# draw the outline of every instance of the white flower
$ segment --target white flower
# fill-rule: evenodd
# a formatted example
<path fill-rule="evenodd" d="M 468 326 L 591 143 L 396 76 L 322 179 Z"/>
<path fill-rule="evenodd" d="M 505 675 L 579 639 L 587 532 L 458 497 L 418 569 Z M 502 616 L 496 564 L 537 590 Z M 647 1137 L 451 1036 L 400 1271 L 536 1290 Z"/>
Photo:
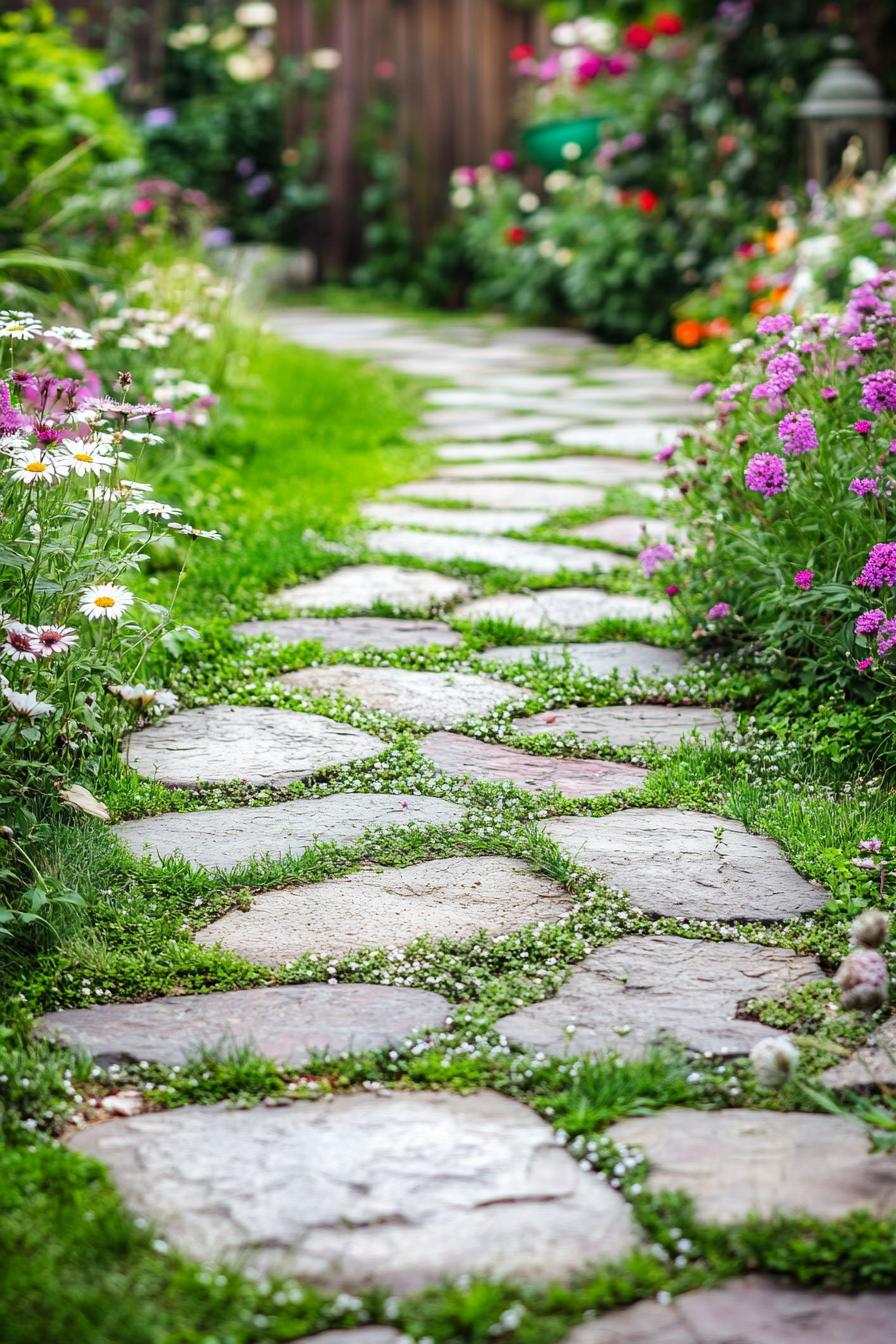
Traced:
<path fill-rule="evenodd" d="M 571 264 L 574 258 L 574 254 L 571 249 L 565 247 L 557 249 L 554 258 L 556 265 L 563 268 Z"/>
<path fill-rule="evenodd" d="M 554 193 L 566 189 L 575 182 L 575 178 L 567 171 L 558 169 L 553 171 L 546 176 L 544 183 L 545 189 L 550 193 Z"/>
<path fill-rule="evenodd" d="M 455 189 L 451 194 L 451 202 L 454 207 L 458 209 L 465 209 L 472 205 L 474 198 L 474 194 L 471 188 L 467 186 L 462 186 Z"/>
<path fill-rule="evenodd" d="M 537 246 L 537 251 L 540 256 L 546 259 L 552 258 L 555 254 L 557 250 L 556 245 L 551 239 L 547 238 L 540 241 Z"/>
<path fill-rule="evenodd" d="M 12 340 L 31 340 L 40 334 L 43 325 L 29 312 L 10 310 L 0 311 L 0 339 L 4 338 Z"/>
<path fill-rule="evenodd" d="M 199 529 L 187 524 L 171 522 L 168 527 L 194 539 L 208 539 L 221 541 L 223 538 L 219 532 L 215 530 L 205 530 Z"/>
<path fill-rule="evenodd" d="M 521 194 L 518 200 L 518 205 L 521 211 L 528 213 L 535 211 L 539 206 L 540 202 L 538 197 L 534 192 L 528 191 Z"/>
<path fill-rule="evenodd" d="M 127 704 L 143 709 L 147 708 L 155 702 L 158 694 L 157 690 L 140 683 L 135 685 L 117 684 L 107 685 L 106 689 L 109 694 Z"/>
<path fill-rule="evenodd" d="M 69 470 L 79 477 L 90 475 L 99 476 L 110 471 L 115 463 L 114 457 L 102 451 L 102 447 L 92 449 L 86 440 L 68 439 L 63 441 L 62 447 L 67 455 L 63 460 Z"/>
<path fill-rule="evenodd" d="M 309 53 L 309 63 L 314 70 L 333 71 L 340 67 L 342 60 L 340 53 L 336 50 L 331 48 L 321 48 Z"/>
<path fill-rule="evenodd" d="M 34 640 L 41 657 L 45 658 L 58 654 L 67 653 L 79 639 L 78 633 L 71 627 L 55 625 L 39 626 L 34 633 Z"/>
<path fill-rule="evenodd" d="M 105 619 L 117 621 L 132 604 L 134 600 L 133 594 L 123 587 L 113 584 L 92 585 L 85 589 L 79 598 L 79 611 L 90 620 Z"/>
<path fill-rule="evenodd" d="M 750 1053 L 750 1058 L 758 1081 L 765 1086 L 771 1088 L 779 1087 L 790 1078 L 795 1071 L 799 1060 L 799 1050 L 787 1036 L 763 1038 L 755 1044 Z"/>
<path fill-rule="evenodd" d="M 125 512 L 154 517 L 166 520 L 181 514 L 182 510 L 166 503 L 148 499 L 135 499 L 126 505 Z"/>
<path fill-rule="evenodd" d="M 582 155 L 582 146 L 576 142 L 571 141 L 564 144 L 561 151 L 563 158 L 570 162 L 578 160 Z"/>
<path fill-rule="evenodd" d="M 55 707 L 52 703 L 38 701 L 36 692 L 20 693 L 14 691 L 8 687 L 4 687 L 2 693 L 13 712 L 18 717 L 33 720 L 55 712 Z"/>
<path fill-rule="evenodd" d="M 15 453 L 9 473 L 13 479 L 30 486 L 37 484 L 51 485 L 66 475 L 68 470 L 67 458 L 61 457 L 53 457 L 39 447 Z"/>
<path fill-rule="evenodd" d="M 74 784 L 60 790 L 59 795 L 61 800 L 80 811 L 107 822 L 111 820 L 108 808 L 87 789 L 83 785 Z"/>
<path fill-rule="evenodd" d="M 578 19 L 576 25 L 578 40 L 596 52 L 603 54 L 609 54 L 614 51 L 616 43 L 616 27 L 613 23 L 603 19 L 585 16 Z"/>
<path fill-rule="evenodd" d="M 59 342 L 74 350 L 90 350 L 94 348 L 95 343 L 93 335 L 89 332 L 79 328 L 67 326 L 56 326 L 44 331 L 45 338 Z"/>
<path fill-rule="evenodd" d="M 173 710 L 177 708 L 179 703 L 179 699 L 175 693 L 166 689 L 156 692 L 155 703 L 157 708 L 168 710 Z"/>
<path fill-rule="evenodd" d="M 18 661 L 35 662 L 43 655 L 36 642 L 36 632 L 33 627 L 12 621 L 6 625 L 4 641 L 0 647 L 0 655 L 14 662 Z"/>
<path fill-rule="evenodd" d="M 267 0 L 247 0 L 236 9 L 234 16 L 236 22 L 246 28 L 275 27 L 277 19 L 276 7 Z"/>
<path fill-rule="evenodd" d="M 148 431 L 139 432 L 126 429 L 119 432 L 121 438 L 144 444 L 158 445 L 164 442 L 163 437 Z"/>
<path fill-rule="evenodd" d="M 550 36 L 554 45 L 564 47 L 570 47 L 575 45 L 579 38 L 576 24 L 572 22 L 563 22 L 552 29 Z"/>

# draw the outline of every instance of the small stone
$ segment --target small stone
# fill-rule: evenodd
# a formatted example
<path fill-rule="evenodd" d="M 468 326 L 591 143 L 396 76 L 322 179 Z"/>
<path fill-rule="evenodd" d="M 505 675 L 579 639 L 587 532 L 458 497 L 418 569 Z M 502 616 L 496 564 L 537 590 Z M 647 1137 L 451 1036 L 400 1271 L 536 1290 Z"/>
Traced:
<path fill-rule="evenodd" d="M 115 1116 L 132 1116 L 141 1113 L 144 1109 L 144 1095 L 139 1089 L 124 1089 L 103 1097 L 100 1103 L 102 1109 Z"/>
<path fill-rule="evenodd" d="M 605 423 L 573 426 L 559 432 L 555 437 L 555 442 L 560 446 L 610 451 L 635 456 L 644 456 L 654 453 L 673 437 L 673 429 L 653 421 L 629 421 L 622 423 Z"/>
<path fill-rule="evenodd" d="M 605 876 L 613 886 L 626 891 L 634 905 L 648 914 L 685 918 L 770 921 L 785 920 L 819 908 L 828 900 L 825 891 L 803 878 L 790 866 L 776 842 L 766 836 L 749 833 L 739 822 L 710 814 L 669 809 L 644 808 L 619 812 L 603 817 L 559 817 L 545 823 L 546 832 L 581 864 Z"/>
<path fill-rule="evenodd" d="M 450 532 L 417 531 L 406 529 L 385 529 L 367 534 L 365 540 L 370 550 L 391 556 L 412 556 L 428 562 L 452 563 L 456 561 L 478 563 L 542 575 L 551 575 L 565 570 L 584 573 L 607 572 L 630 563 L 626 558 L 611 552 L 571 545 L 526 541 L 497 536 L 482 537 Z"/>
<path fill-rule="evenodd" d="M 336 957 L 360 948 L 403 945 L 422 936 L 453 941 L 469 938 L 484 930 L 495 937 L 543 920 L 557 920 L 568 912 L 572 901 L 559 883 L 534 873 L 517 859 L 481 856 L 442 859 L 378 871 L 361 870 L 336 879 L 258 893 L 249 910 L 234 909 L 196 934 L 194 940 L 205 946 L 220 945 L 248 960 L 268 966 L 281 966 L 312 950 Z"/>
<path fill-rule="evenodd" d="M 454 413 L 449 417 L 439 417 L 438 423 L 429 430 L 430 436 L 478 441 L 510 439 L 534 435 L 553 434 L 571 424 L 569 418 L 553 415 L 516 414 L 503 417 L 495 416 L 488 410 L 481 413 L 463 417 Z"/>
<path fill-rule="evenodd" d="M 594 588 L 560 588 L 531 593 L 498 594 L 477 598 L 458 607 L 453 614 L 457 619 L 470 621 L 501 620 L 511 621 L 524 629 L 535 630 L 543 629 L 552 633 L 573 633 L 584 626 L 603 619 L 635 620 L 666 619 L 671 613 L 671 607 L 666 602 L 628 594 L 610 594 Z"/>
<path fill-rule="evenodd" d="M 512 480 L 576 481 L 586 485 L 603 487 L 650 479 L 661 474 L 661 468 L 651 461 L 635 462 L 620 458 L 581 455 L 566 457 L 550 457 L 512 462 L 491 462 L 462 464 L 441 468 L 438 480 Z"/>
<path fill-rule="evenodd" d="M 156 860 L 179 858 L 196 867 L 227 871 L 267 858 L 273 860 L 298 856 L 317 843 L 346 844 L 356 841 L 373 828 L 415 825 L 450 825 L 461 821 L 465 810 L 456 804 L 428 796 L 351 793 L 338 793 L 319 798 L 305 798 L 262 807 L 243 807 L 164 814 L 118 824 L 112 832 L 136 857 Z"/>
<path fill-rule="evenodd" d="M 323 611 L 343 608 L 359 612 L 366 611 L 379 604 L 401 611 L 426 613 L 447 607 L 470 594 L 467 583 L 429 571 L 385 565 L 356 565 L 337 570 L 322 579 L 283 590 L 276 596 L 275 600 L 298 611 L 309 610 Z"/>
<path fill-rule="evenodd" d="M 582 540 L 598 541 L 636 551 L 647 545 L 669 541 L 674 535 L 674 525 L 666 520 L 623 515 L 616 515 L 572 529 L 569 535 Z"/>
<path fill-rule="evenodd" d="M 568 1335 L 563 1344 L 842 1344 L 849 1339 L 859 1344 L 891 1344 L 896 1300 L 895 1293 L 872 1292 L 850 1295 L 789 1286 L 772 1279 L 750 1276 L 709 1288 L 698 1289 L 675 1297 L 667 1304 L 650 1299 L 582 1323 Z"/>
<path fill-rule="evenodd" d="M 571 1280 L 588 1262 L 619 1260 L 635 1248 L 640 1238 L 623 1197 L 586 1170 L 556 1143 L 549 1125 L 521 1103 L 485 1090 L 468 1096 L 432 1091 L 341 1094 L 325 1101 L 300 1100 L 283 1107 L 189 1106 L 85 1128 L 68 1141 L 74 1150 L 105 1162 L 131 1211 L 155 1224 L 170 1243 L 196 1261 L 235 1263 L 254 1275 L 294 1277 L 328 1291 L 362 1292 L 380 1286 L 405 1295 L 464 1276 L 544 1284 Z"/>
<path fill-rule="evenodd" d="M 440 460 L 453 462 L 483 460 L 510 460 L 542 456 L 545 452 L 545 446 L 535 441 L 521 440 L 507 440 L 496 442 L 468 442 L 441 444 L 435 450 L 436 457 Z"/>
<path fill-rule="evenodd" d="M 35 1022 L 37 1033 L 89 1054 L 100 1064 L 141 1059 L 168 1065 L 181 1064 L 202 1047 L 230 1052 L 249 1047 L 284 1067 L 304 1067 L 316 1052 L 342 1053 L 385 1047 L 420 1029 L 440 1027 L 450 1012 L 448 1001 L 432 991 L 373 984 L 305 984 L 165 997 L 134 1004 L 108 1004 L 50 1012 Z"/>
<path fill-rule="evenodd" d="M 319 1344 L 401 1344 L 405 1338 L 400 1332 L 390 1327 L 382 1326 L 365 1326 L 348 1329 L 327 1331 L 304 1337 L 300 1340 L 293 1340 L 292 1344 Z"/>
<path fill-rule="evenodd" d="M 514 720 L 514 727 L 525 733 L 545 733 L 555 735 L 573 732 L 582 743 L 599 744 L 606 742 L 615 747 L 630 747 L 649 742 L 661 747 L 675 747 L 697 735 L 703 741 L 720 731 L 732 731 L 736 725 L 735 717 L 727 712 L 704 707 L 637 704 L 629 706 L 575 707 L 545 712 Z"/>
<path fill-rule="evenodd" d="M 682 1191 L 694 1200 L 697 1221 L 730 1226 L 754 1214 L 762 1218 L 805 1215 L 830 1222 L 863 1208 L 879 1218 L 896 1211 L 896 1152 L 871 1152 L 865 1127 L 859 1120 L 844 1116 L 743 1109 L 704 1111 L 675 1107 L 651 1116 L 623 1120 L 606 1131 L 610 1141 L 643 1149 L 650 1165 L 645 1187 L 651 1192 Z"/>
<path fill-rule="evenodd" d="M 493 782 L 507 781 L 538 794 L 554 788 L 568 798 L 582 798 L 604 796 L 617 790 L 642 787 L 648 771 L 616 762 L 593 761 L 533 755 L 512 747 L 485 742 L 446 732 L 437 732 L 426 737 L 420 745 L 420 752 L 441 769 L 454 776 Z"/>
<path fill-rule="evenodd" d="M 218 705 L 183 711 L 134 733 L 127 740 L 125 759 L 140 776 L 174 787 L 190 788 L 202 783 L 223 783 L 238 779 L 253 784 L 281 787 L 333 767 L 377 755 L 387 744 L 370 734 L 320 715 L 264 707 Z"/>
<path fill-rule="evenodd" d="M 874 1088 L 896 1088 L 896 1017 L 892 1017 L 875 1030 L 864 1045 L 847 1059 L 826 1070 L 821 1079 L 826 1086 L 836 1089 L 870 1090 Z"/>
<path fill-rule="evenodd" d="M 387 667 L 330 665 L 302 669 L 276 678 L 285 688 L 324 696 L 341 695 L 358 699 L 371 708 L 381 710 L 418 723 L 426 727 L 455 727 L 472 715 L 488 714 L 501 704 L 526 700 L 526 693 L 512 686 L 480 674 L 456 672 L 426 672 Z"/>
<path fill-rule="evenodd" d="M 677 677 L 688 667 L 688 658 L 678 649 L 661 648 L 630 641 L 608 641 L 596 643 L 538 644 L 501 646 L 483 652 L 482 657 L 487 660 L 497 660 L 505 664 L 538 660 L 550 666 L 563 666 L 567 656 L 574 671 L 604 678 L 617 674 L 625 680 L 634 674 L 664 679 Z"/>
<path fill-rule="evenodd" d="M 384 492 L 387 497 L 412 499 L 426 502 L 457 503 L 475 507 L 502 509 L 509 508 L 523 510 L 543 508 L 553 512 L 581 508 L 592 508 L 602 504 L 605 492 L 588 487 L 548 483 L 541 484 L 517 482 L 509 489 L 505 481 L 451 480 L 436 477 L 407 483 Z"/>
<path fill-rule="evenodd" d="M 675 1039 L 690 1050 L 724 1056 L 747 1055 L 756 1041 L 779 1034 L 758 1022 L 737 1017 L 738 1008 L 751 1000 L 781 997 L 787 989 L 825 979 L 817 960 L 754 944 L 722 943 L 662 935 L 625 937 L 594 952 L 580 962 L 555 996 L 500 1019 L 495 1028 L 517 1044 L 554 1055 L 615 1052 L 627 1058 L 638 1058 L 664 1038 Z M 619 1034 L 619 1023 L 626 1026 L 625 1034 Z M 576 1026 L 570 1039 L 568 1025 Z"/>
<path fill-rule="evenodd" d="M 369 521 L 401 527 L 425 528 L 444 533 L 450 532 L 495 535 L 510 531 L 526 531 L 543 523 L 550 516 L 546 510 L 480 509 L 441 509 L 399 502 L 383 502 L 365 506 L 361 512 Z M 376 549 L 376 535 L 370 541 Z"/>
<path fill-rule="evenodd" d="M 298 617 L 289 619 L 248 621 L 232 627 L 233 633 L 239 637 L 252 638 L 270 637 L 282 644 L 289 645 L 311 640 L 318 642 L 327 650 L 366 648 L 389 650 L 408 647 L 451 646 L 460 643 L 460 634 L 445 623 L 437 621 L 360 616 L 356 617 Z"/>

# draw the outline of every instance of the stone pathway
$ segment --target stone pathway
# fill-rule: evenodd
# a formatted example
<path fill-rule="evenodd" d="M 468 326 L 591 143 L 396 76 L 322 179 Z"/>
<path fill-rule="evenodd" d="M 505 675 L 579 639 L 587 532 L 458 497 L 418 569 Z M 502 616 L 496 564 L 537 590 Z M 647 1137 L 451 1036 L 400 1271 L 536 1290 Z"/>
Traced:
<path fill-rule="evenodd" d="M 661 703 L 690 664 L 684 653 L 635 638 L 566 643 L 597 622 L 664 622 L 669 604 L 633 591 L 632 551 L 670 535 L 670 524 L 632 501 L 664 500 L 663 471 L 650 454 L 700 411 L 668 374 L 623 366 L 581 334 L 470 323 L 423 328 L 400 319 L 280 310 L 271 319 L 288 337 L 449 384 L 430 388 L 419 435 L 432 443 L 437 470 L 362 505 L 364 560 L 274 594 L 273 616 L 234 627 L 240 639 L 268 638 L 285 650 L 316 640 L 326 656 L 275 678 L 302 709 L 221 704 L 185 710 L 132 734 L 126 760 L 142 778 L 198 791 L 195 808 L 117 824 L 114 836 L 138 860 L 173 861 L 254 881 L 239 903 L 193 933 L 197 956 L 214 947 L 288 980 L 290 964 L 310 953 L 326 961 L 328 983 L 276 984 L 47 1013 L 37 1030 L 105 1060 L 137 1059 L 179 1066 L 196 1047 L 250 1046 L 287 1068 L 307 1068 L 313 1054 L 403 1047 L 453 1024 L 451 995 L 399 982 L 391 967 L 409 944 L 483 953 L 529 929 L 552 939 L 576 913 L 576 902 L 555 875 L 570 860 L 628 898 L 644 916 L 706 921 L 705 938 L 647 932 L 591 948 L 552 997 L 516 1001 L 486 1038 L 553 1057 L 611 1052 L 631 1060 L 670 1037 L 699 1057 L 734 1058 L 774 1031 L 743 1015 L 746 1003 L 809 984 L 824 974 L 815 959 L 732 938 L 732 922 L 793 920 L 822 906 L 827 894 L 798 874 L 775 842 L 719 815 L 638 805 L 648 769 L 602 755 L 702 743 L 737 726 L 733 714 L 703 705 Z M 647 1242 L 625 1198 L 586 1161 L 578 1162 L 530 1107 L 493 1092 L 389 1091 L 372 1082 L 368 1089 L 274 1107 L 190 1106 L 87 1126 L 71 1146 L 107 1163 L 129 1206 L 193 1258 L 236 1262 L 254 1273 L 296 1275 L 327 1290 L 414 1292 L 468 1274 L 540 1283 L 568 1281 Z M 891 1154 L 870 1154 L 861 1125 L 832 1115 L 671 1109 L 614 1124 L 608 1137 L 648 1156 L 648 1190 L 688 1192 L 701 1219 L 723 1223 L 778 1210 L 830 1218 L 863 1207 L 881 1213 L 896 1208 L 896 1165 Z M 889 1337 L 893 1302 L 867 1294 L 845 1312 L 840 1299 L 747 1279 L 583 1321 L 569 1344 L 757 1344 Z M 474 853 L 365 867 L 316 882 L 277 885 L 265 863 L 300 859 L 312 846 L 406 837 L 409 829 L 468 825 Z M 212 807 L 202 788 L 235 782 L 272 789 L 323 781 L 335 767 L 377 782 L 257 805 Z M 610 703 L 596 706 L 545 696 L 532 714 L 517 664 L 608 680 Z M 885 1072 L 893 1025 L 887 1023 L 863 1049 L 828 1073 L 831 1086 L 863 1086 Z M 544 872 L 499 852 L 513 836 L 503 810 L 523 801 L 539 822 Z M 462 802 L 389 786 L 394 729 L 416 748 L 417 789 L 435 788 Z M 383 983 L 354 983 L 327 963 L 359 956 L 383 958 Z M 396 1344 L 395 1330 L 373 1327 L 318 1335 L 321 1344 Z M 522 944 L 520 974 L 545 973 Z M 627 509 L 582 522 L 610 499 Z M 463 631 L 480 625 L 473 655 Z"/>

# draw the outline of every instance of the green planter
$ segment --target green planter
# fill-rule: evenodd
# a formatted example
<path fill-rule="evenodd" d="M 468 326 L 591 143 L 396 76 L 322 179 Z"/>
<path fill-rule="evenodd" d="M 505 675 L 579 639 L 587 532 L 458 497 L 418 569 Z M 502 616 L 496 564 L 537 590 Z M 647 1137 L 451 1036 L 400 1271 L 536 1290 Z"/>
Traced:
<path fill-rule="evenodd" d="M 563 155 L 564 146 L 571 143 L 580 146 L 583 158 L 598 149 L 601 138 L 601 125 L 607 118 L 600 114 L 553 121 L 528 126 L 522 133 L 522 143 L 527 158 L 548 171 L 566 166 L 569 162 Z"/>

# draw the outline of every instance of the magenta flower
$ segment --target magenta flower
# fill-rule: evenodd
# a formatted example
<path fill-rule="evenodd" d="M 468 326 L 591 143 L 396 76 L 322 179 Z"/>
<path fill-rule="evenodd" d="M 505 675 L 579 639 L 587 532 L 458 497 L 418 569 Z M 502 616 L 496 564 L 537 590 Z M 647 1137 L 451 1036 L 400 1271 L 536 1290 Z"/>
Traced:
<path fill-rule="evenodd" d="M 872 412 L 878 413 L 896 410 L 896 371 L 887 369 L 869 375 L 861 380 L 863 389 L 861 401 L 861 405 Z"/>
<path fill-rule="evenodd" d="M 853 429 L 860 434 L 865 435 L 871 432 L 873 428 L 873 424 L 871 421 L 863 420 L 857 420 L 853 425 Z"/>
<path fill-rule="evenodd" d="M 814 579 L 814 571 L 807 569 L 797 571 L 794 575 L 794 582 L 797 587 L 804 591 L 809 591 L 812 587 Z"/>
<path fill-rule="evenodd" d="M 672 597 L 676 596 L 680 592 L 680 588 L 677 584 L 673 584 L 668 586 L 665 590 L 667 596 Z"/>
<path fill-rule="evenodd" d="M 746 487 L 767 497 L 786 491 L 789 479 L 784 459 L 772 453 L 760 453 L 752 456 L 745 469 L 744 478 Z"/>
<path fill-rule="evenodd" d="M 871 549 L 861 572 L 854 585 L 877 590 L 883 587 L 896 587 L 896 542 L 877 543 Z"/>
<path fill-rule="evenodd" d="M 664 564 L 674 559 L 674 549 L 669 543 L 657 543 L 644 548 L 637 557 L 645 576 L 650 577 Z"/>
<path fill-rule="evenodd" d="M 868 852 L 879 853 L 881 849 L 882 843 L 879 838 L 871 838 L 859 842 L 859 849 Z"/>
<path fill-rule="evenodd" d="M 787 335 L 793 330 L 794 324 L 793 318 L 786 314 L 777 314 L 762 317 L 757 326 L 758 333 L 764 335 Z"/>
<path fill-rule="evenodd" d="M 855 350 L 861 353 L 870 352 L 877 348 L 878 343 L 876 337 L 870 332 L 861 332 L 856 335 L 849 338 L 848 344 Z"/>
<path fill-rule="evenodd" d="M 866 635 L 876 632 L 887 618 L 885 612 L 880 608 L 869 610 L 859 615 L 855 624 L 855 633 L 859 635 Z"/>
<path fill-rule="evenodd" d="M 871 667 L 874 661 L 873 657 L 867 657 L 861 660 L 857 660 L 855 666 L 858 671 L 864 671 Z"/>
<path fill-rule="evenodd" d="M 831 400 L 835 399 L 839 396 L 839 392 L 835 387 L 827 386 L 821 389 L 821 397 L 826 400 Z"/>
<path fill-rule="evenodd" d="M 778 437 L 788 455 L 799 455 L 818 449 L 818 437 L 810 414 L 806 409 L 786 414 L 778 425 Z"/>
<path fill-rule="evenodd" d="M 802 363 L 797 355 L 788 352 L 780 355 L 769 361 L 767 368 L 767 379 L 768 385 L 773 393 L 778 396 L 782 396 L 792 387 L 804 370 Z"/>
<path fill-rule="evenodd" d="M 491 164 L 496 171 L 502 173 L 508 173 L 512 171 L 516 163 L 516 157 L 512 150 L 506 149 L 499 149 L 492 154 L 491 159 Z"/>
<path fill-rule="evenodd" d="M 720 602 L 715 604 L 706 612 L 706 620 L 718 620 L 726 618 L 731 614 L 732 608 L 728 603 Z"/>
<path fill-rule="evenodd" d="M 660 462 L 668 461 L 674 454 L 679 444 L 674 442 L 659 450 L 653 456 L 653 460 Z"/>
<path fill-rule="evenodd" d="M 873 478 L 855 478 L 850 483 L 848 490 L 858 496 L 872 495 L 879 496 L 879 489 L 877 481 Z"/>
<path fill-rule="evenodd" d="M 891 652 L 896 646 L 896 620 L 887 620 L 881 626 L 877 638 L 877 651 L 880 656 L 884 656 Z"/>
<path fill-rule="evenodd" d="M 690 395 L 690 401 L 696 401 L 703 400 L 713 391 L 715 384 L 709 380 L 698 384 L 693 390 Z"/>

